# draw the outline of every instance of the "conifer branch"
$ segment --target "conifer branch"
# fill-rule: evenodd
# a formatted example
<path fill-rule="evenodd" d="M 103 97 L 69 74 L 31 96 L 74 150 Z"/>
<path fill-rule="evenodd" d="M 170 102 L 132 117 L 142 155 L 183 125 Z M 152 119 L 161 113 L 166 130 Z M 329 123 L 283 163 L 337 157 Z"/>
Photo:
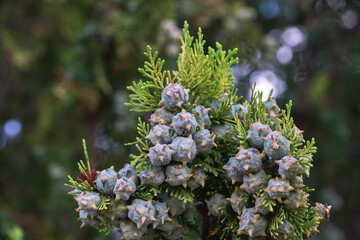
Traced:
<path fill-rule="evenodd" d="M 148 46 L 145 55 L 148 59 L 139 71 L 147 80 L 132 83 L 128 88 L 131 92 L 128 105 L 132 111 L 141 112 L 154 111 L 150 119 L 151 125 L 139 118 L 137 127 L 138 135 L 134 141 L 125 145 L 135 145 L 139 153 L 130 155 L 132 166 L 127 165 L 118 172 L 111 168 L 101 171 L 98 176 L 94 168 L 92 170 L 84 139 L 83 144 L 86 165 L 81 159 L 79 163 L 80 177 L 77 182 L 69 176 L 69 184 L 64 185 L 74 188 L 73 195 L 79 206 L 80 218 L 83 224 L 106 225 L 99 231 L 107 233 L 111 230 L 113 225 L 119 226 L 118 217 L 111 214 L 123 215 L 120 225 L 124 238 L 141 238 L 149 225 L 154 224 L 156 239 L 163 239 L 163 234 L 168 237 L 183 231 L 187 227 L 194 231 L 200 231 L 196 222 L 186 220 L 188 212 L 198 209 L 203 220 L 202 229 L 202 238 L 245 240 L 264 236 L 268 239 L 286 238 L 301 239 L 308 238 L 316 233 L 319 222 L 328 219 L 331 206 L 319 204 L 312 208 L 308 202 L 308 192 L 314 191 L 303 184 L 303 176 L 309 175 L 313 155 L 316 151 L 315 140 L 304 141 L 300 130 L 295 126 L 291 113 L 292 102 L 287 103 L 285 110 L 280 111 L 271 91 L 267 101 L 262 101 L 263 93 L 255 90 L 255 85 L 251 89 L 251 100 L 237 104 L 241 98 L 236 95 L 235 83 L 230 72 L 232 64 L 237 63 L 236 50 L 224 51 L 219 43 L 205 54 L 203 34 L 199 28 L 197 40 L 189 34 L 189 25 L 185 22 L 181 40 L 182 50 L 177 62 L 179 68 L 171 72 L 164 69 L 165 62 Z M 178 206 L 169 206 L 168 198 L 177 198 Z M 289 226 L 289 236 L 283 230 L 285 223 Z M 184 213 L 175 215 L 177 207 Z M 172 231 L 167 231 L 167 227 L 173 227 Z M 168 212 L 171 207 L 175 207 L 174 211 Z"/>

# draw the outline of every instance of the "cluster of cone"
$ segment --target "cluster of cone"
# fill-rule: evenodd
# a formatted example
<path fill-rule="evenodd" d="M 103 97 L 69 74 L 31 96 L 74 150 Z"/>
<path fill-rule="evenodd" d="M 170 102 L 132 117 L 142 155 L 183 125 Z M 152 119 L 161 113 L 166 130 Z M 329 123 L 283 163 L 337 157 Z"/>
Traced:
<path fill-rule="evenodd" d="M 207 156 L 213 147 L 216 147 L 215 140 L 215 134 L 208 131 L 211 124 L 207 109 L 200 105 L 194 107 L 191 113 L 184 110 L 183 105 L 188 104 L 189 91 L 179 84 L 171 83 L 163 90 L 160 105 L 165 105 L 157 110 L 151 115 L 150 120 L 152 127 L 147 138 L 152 145 L 147 156 L 153 166 L 140 172 L 141 185 L 146 184 L 156 187 L 162 184 L 164 181 L 171 186 L 177 186 L 181 185 L 185 188 L 189 187 L 192 191 L 200 186 L 204 187 L 206 176 L 202 169 L 196 168 L 189 168 L 188 164 L 192 162 L 198 154 L 202 156 Z"/>
<path fill-rule="evenodd" d="M 267 236 L 266 231 L 268 224 L 268 216 L 273 210 L 271 205 L 265 206 L 264 200 L 268 197 L 283 205 L 284 209 L 290 209 L 296 211 L 300 208 L 308 208 L 308 194 L 304 191 L 303 176 L 309 176 L 309 172 L 301 167 L 299 160 L 294 158 L 291 154 L 290 147 L 291 142 L 282 135 L 282 132 L 272 130 L 273 126 L 273 121 L 269 121 L 270 125 L 263 124 L 259 121 L 255 123 L 250 123 L 250 127 L 246 139 L 252 147 L 244 150 L 243 146 L 239 146 L 239 151 L 235 157 L 231 157 L 226 165 L 223 167 L 226 171 L 233 184 L 239 185 L 227 200 L 231 203 L 232 209 L 238 214 L 239 226 L 238 233 L 256 237 Z M 296 237 L 294 230 L 294 226 L 288 221 L 284 220 L 277 230 L 278 235 L 278 239 L 285 239 Z M 274 99 L 269 98 L 265 103 L 268 116 L 276 116 L 280 110 Z M 277 172 L 269 175 L 264 171 L 264 162 L 266 155 L 272 164 L 276 164 Z M 328 216 L 331 206 L 327 206 L 317 203 L 316 208 L 322 210 L 316 211 L 324 213 L 319 218 L 324 220 L 324 216 Z M 302 132 L 294 126 L 297 137 L 302 141 Z M 252 201 L 245 195 L 253 197 L 254 201 Z M 265 194 L 260 194 L 261 189 L 264 189 Z M 317 230 L 318 229 L 314 229 L 314 234 Z"/>
<path fill-rule="evenodd" d="M 178 239 L 184 236 L 187 232 L 176 216 L 181 214 L 185 214 L 187 218 L 192 219 L 196 210 L 194 204 L 186 203 L 176 198 L 169 198 L 164 195 L 164 201 L 145 201 L 131 197 L 136 190 L 136 186 L 138 186 L 138 178 L 136 170 L 133 166 L 127 164 L 118 172 L 114 171 L 113 167 L 104 170 L 98 173 L 95 187 L 97 191 L 92 192 L 74 190 L 74 198 L 78 203 L 79 220 L 83 221 L 81 227 L 88 225 L 95 227 L 103 225 L 110 227 L 115 227 L 121 234 L 121 239 L 152 239 L 156 231 L 169 239 Z M 98 209 L 102 198 L 108 198 L 110 201 L 106 209 Z M 147 228 L 150 224 L 153 228 Z"/>
<path fill-rule="evenodd" d="M 179 217 L 182 213 L 186 219 L 192 219 L 196 210 L 196 204 L 185 202 L 173 197 L 168 197 L 166 193 L 156 201 L 144 201 L 131 196 L 137 191 L 139 186 L 146 185 L 157 187 L 165 182 L 171 186 L 180 186 L 193 190 L 200 187 L 204 187 L 206 176 L 202 168 L 191 168 L 187 165 L 194 160 L 197 155 L 205 157 L 209 154 L 212 148 L 216 147 L 215 140 L 215 134 L 210 132 L 211 122 L 208 114 L 209 110 L 200 105 L 194 106 L 192 113 L 185 111 L 182 105 L 187 104 L 189 91 L 179 84 L 171 83 L 163 91 L 160 105 L 164 105 L 153 113 L 149 120 L 152 126 L 147 139 L 151 142 L 148 157 L 152 166 L 137 173 L 136 169 L 127 163 L 118 173 L 112 167 L 97 173 L 95 188 L 94 192 L 74 190 L 74 198 L 78 203 L 79 218 L 82 222 L 82 226 L 87 225 L 97 227 L 101 225 L 112 226 L 119 229 L 122 235 L 121 239 L 152 239 L 155 231 L 169 239 L 178 239 L 184 236 L 187 232 Z M 98 209 L 102 198 L 110 199 L 110 204 L 103 210 Z M 148 228 L 149 224 L 153 228 Z"/>
<path fill-rule="evenodd" d="M 188 166 L 196 158 L 205 159 L 216 145 L 214 139 L 235 138 L 232 124 L 212 124 L 211 120 L 212 109 L 216 111 L 231 97 L 225 92 L 220 99 L 212 101 L 211 110 L 201 105 L 189 106 L 189 90 L 179 84 L 171 83 L 162 91 L 160 105 L 164 106 L 154 111 L 149 120 L 152 127 L 147 137 L 150 147 L 147 156 L 152 165 L 137 172 L 133 166 L 127 164 L 118 173 L 112 167 L 97 173 L 95 188 L 94 192 L 74 190 L 74 198 L 78 203 L 79 220 L 85 225 L 97 227 L 101 225 L 118 228 L 122 239 L 152 239 L 160 234 L 168 239 L 179 239 L 188 234 L 181 219 L 192 219 L 196 210 L 196 203 L 185 202 L 174 197 L 169 197 L 167 193 L 162 193 L 154 200 L 144 201 L 135 197 L 134 192 L 140 191 L 139 186 L 147 185 L 158 187 L 163 184 L 184 188 L 190 191 L 205 186 L 206 174 L 202 168 Z M 304 191 L 303 176 L 309 176 L 309 172 L 298 163 L 311 160 L 294 158 L 290 151 L 291 142 L 279 131 L 275 131 L 275 121 L 281 111 L 275 100 L 270 97 L 265 103 L 267 125 L 260 122 L 251 123 L 246 139 L 251 147 L 246 149 L 241 145 L 236 156 L 230 158 L 223 168 L 235 188 L 230 197 L 217 193 L 205 200 L 209 214 L 219 218 L 225 215 L 225 206 L 229 201 L 234 212 L 238 215 L 239 225 L 238 233 L 248 235 L 252 238 L 267 236 L 268 219 L 273 210 L 271 205 L 265 205 L 266 198 L 270 198 L 282 205 L 284 209 L 297 210 L 301 208 L 308 208 L 308 194 Z M 291 222 L 284 220 L 277 229 L 278 239 L 286 239 L 296 237 L 295 230 Z M 242 120 L 247 113 L 247 104 L 231 104 L 231 108 L 222 115 L 232 119 L 236 116 Z M 321 221 L 329 220 L 330 206 L 317 203 L 313 209 Z M 104 197 L 110 201 L 106 209 L 98 209 Z M 302 132 L 294 125 L 294 131 L 297 138 L 303 141 Z M 310 235 L 318 231 L 315 227 Z M 270 165 L 263 164 L 270 161 Z M 272 170 L 268 170 L 271 164 Z"/>

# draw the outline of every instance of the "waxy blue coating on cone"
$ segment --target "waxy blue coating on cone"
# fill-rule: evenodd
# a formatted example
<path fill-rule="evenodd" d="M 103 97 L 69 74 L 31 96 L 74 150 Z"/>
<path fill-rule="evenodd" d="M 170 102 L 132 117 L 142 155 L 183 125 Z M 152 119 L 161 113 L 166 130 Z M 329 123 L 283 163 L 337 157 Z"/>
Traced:
<path fill-rule="evenodd" d="M 131 194 L 135 192 L 136 190 L 136 186 L 134 182 L 128 178 L 124 177 L 121 177 L 121 178 L 117 180 L 114 187 L 113 192 L 116 196 L 115 200 L 122 200 L 126 201 L 130 198 Z"/>
<path fill-rule="evenodd" d="M 201 187 L 205 185 L 205 180 L 207 176 L 206 175 L 203 169 L 199 168 L 195 168 L 194 170 L 193 168 L 193 176 L 188 180 L 187 185 L 191 188 L 189 189 L 193 190 L 197 188 Z"/>
<path fill-rule="evenodd" d="M 239 162 L 234 158 L 236 157 L 231 157 L 225 166 L 222 167 L 226 170 L 227 175 L 231 180 L 233 183 L 237 182 L 242 183 L 243 181 L 243 174 L 242 174 L 237 170 L 239 167 Z"/>
<path fill-rule="evenodd" d="M 124 167 L 123 168 L 119 170 L 118 174 L 118 178 L 125 177 L 131 180 L 136 184 L 137 180 L 137 172 L 135 167 L 127 163 L 126 163 Z"/>
<path fill-rule="evenodd" d="M 102 170 L 97 177 L 96 182 L 96 186 L 99 191 L 104 194 L 113 194 L 113 189 L 115 184 L 115 180 L 118 176 L 118 175 L 114 170 L 113 168 L 107 168 L 109 169 Z"/>
<path fill-rule="evenodd" d="M 172 155 L 172 160 L 183 163 L 188 163 L 192 161 L 195 157 L 197 153 L 197 146 L 194 140 L 190 138 L 179 137 L 175 137 L 177 138 L 174 138 L 171 144 L 169 145 L 171 149 L 172 149 L 176 152 Z"/>
<path fill-rule="evenodd" d="M 190 135 L 190 134 L 194 134 L 198 125 L 194 115 L 188 112 L 184 111 L 182 111 L 173 117 L 172 124 L 172 126 L 175 132 L 178 136 L 184 136 L 186 137 Z"/>
<path fill-rule="evenodd" d="M 149 133 L 148 137 L 153 145 L 156 145 L 157 142 L 161 144 L 167 144 L 171 142 L 172 140 L 172 138 L 170 132 L 170 127 L 169 127 L 165 125 L 154 125 L 156 126 L 152 127 Z"/>
<path fill-rule="evenodd" d="M 283 178 L 290 179 L 294 178 L 298 175 L 301 174 L 302 168 L 298 162 L 298 160 L 293 157 L 289 156 L 286 156 L 281 159 L 282 160 L 277 161 L 277 162 L 279 166 L 278 172 Z"/>
<path fill-rule="evenodd" d="M 97 217 L 99 216 L 97 215 L 92 214 L 87 211 L 83 210 L 80 210 L 79 213 L 79 220 L 83 223 L 81 224 L 86 225 L 94 227 L 99 226 L 101 224 L 101 220 Z"/>
<path fill-rule="evenodd" d="M 125 220 L 121 220 L 120 226 L 123 238 L 126 240 L 134 240 L 141 239 L 143 235 L 147 230 L 147 226 L 144 226 L 139 229 L 138 229 L 136 224 L 134 223 L 129 219 L 123 219 Z"/>
<path fill-rule="evenodd" d="M 94 213 L 98 212 L 97 206 L 100 204 L 101 200 L 99 194 L 92 192 L 88 191 L 84 191 L 76 197 L 76 200 L 80 209 L 83 210 L 87 211 L 89 213 Z"/>
<path fill-rule="evenodd" d="M 211 129 L 211 131 L 215 133 L 217 139 L 222 138 L 222 139 L 231 138 L 235 136 L 234 131 L 234 127 L 232 125 L 228 124 L 222 124 L 218 125 L 214 125 Z"/>
<path fill-rule="evenodd" d="M 211 126 L 211 121 L 207 110 L 204 106 L 200 105 L 196 105 L 192 110 L 197 122 L 199 126 L 201 126 L 205 128 L 210 128 Z"/>
<path fill-rule="evenodd" d="M 165 181 L 171 186 L 176 186 L 181 185 L 187 182 L 191 176 L 190 175 L 190 169 L 186 166 L 184 166 L 176 164 L 177 165 L 171 165 L 167 166 L 165 172 L 166 176 L 166 180 Z"/>
<path fill-rule="evenodd" d="M 163 104 L 164 104 L 165 108 L 171 111 L 172 111 L 177 107 L 187 102 L 189 98 L 188 89 L 185 89 L 185 87 L 179 84 L 175 83 L 170 83 L 169 85 L 164 88 L 161 95 Z"/>
<path fill-rule="evenodd" d="M 264 206 L 264 200 L 265 200 L 267 196 L 265 194 L 264 196 L 258 197 L 255 202 L 255 211 L 256 213 L 260 213 L 264 215 L 267 215 L 270 211 L 270 209 L 268 207 Z"/>
<path fill-rule="evenodd" d="M 264 144 L 264 148 L 266 155 L 275 160 L 278 160 L 285 156 L 289 155 L 290 151 L 290 141 L 289 141 L 278 131 L 272 131 L 266 136 Z"/>
<path fill-rule="evenodd" d="M 172 152 L 168 145 L 164 144 L 159 144 L 152 147 L 149 150 L 149 157 L 151 162 L 153 166 L 160 166 L 169 164 L 171 160 L 172 156 Z"/>
<path fill-rule="evenodd" d="M 149 120 L 152 126 L 159 124 L 163 124 L 170 125 L 174 116 L 171 112 L 169 112 L 164 106 L 156 110 L 155 111 L 151 116 Z"/>
<path fill-rule="evenodd" d="M 238 171 L 242 174 L 253 173 L 258 172 L 262 167 L 262 159 L 264 155 L 259 152 L 260 151 L 255 148 L 253 148 L 243 149 L 241 146 L 239 151 L 235 158 L 238 162 L 236 166 Z"/>
<path fill-rule="evenodd" d="M 239 221 L 239 225 L 241 230 L 240 233 L 248 235 L 252 237 L 257 237 L 266 236 L 265 232 L 268 224 L 268 220 L 263 216 L 259 214 L 255 214 L 254 210 L 256 210 L 253 208 L 247 208 L 242 212 L 241 216 L 242 220 Z"/>
<path fill-rule="evenodd" d="M 249 202 L 246 199 L 246 194 L 241 190 L 237 187 L 228 200 L 231 204 L 231 206 L 235 213 L 236 213 L 239 215 L 241 215 L 243 207 L 247 207 L 249 206 Z M 242 200 L 243 199 L 245 200 Z"/>
<path fill-rule="evenodd" d="M 273 98 L 268 98 L 265 102 L 264 100 L 266 112 L 274 111 L 275 114 L 279 114 L 280 113 L 280 109 L 277 104 L 275 99 Z"/>
<path fill-rule="evenodd" d="M 276 231 L 279 235 L 278 234 L 278 239 L 288 239 L 292 238 L 296 236 L 295 232 L 295 228 L 294 227 L 287 219 L 282 219 L 283 223 L 282 224 L 280 223 L 277 230 Z"/>
<path fill-rule="evenodd" d="M 264 141 L 262 138 L 267 136 L 269 132 L 267 126 L 267 125 L 259 123 L 260 122 L 256 122 L 252 124 L 250 124 L 250 128 L 248 132 L 248 134 L 246 138 L 252 147 L 254 147 L 260 150 L 262 150 L 264 147 Z"/>
<path fill-rule="evenodd" d="M 198 131 L 193 135 L 193 139 L 195 140 L 197 149 L 201 155 L 206 156 L 210 153 L 211 149 L 216 145 L 214 145 L 215 139 L 215 134 L 212 135 L 210 131 L 206 129 L 203 129 Z"/>
<path fill-rule="evenodd" d="M 161 167 L 156 167 L 155 166 L 148 168 L 146 171 L 144 170 L 140 172 L 139 176 L 142 184 L 147 184 L 152 186 L 157 187 L 164 182 L 165 178 L 165 175 Z"/>
<path fill-rule="evenodd" d="M 132 220 L 133 222 L 137 224 L 138 229 L 144 226 L 147 226 L 154 221 L 155 221 L 155 209 L 151 202 L 150 201 L 146 201 L 139 199 L 135 199 L 130 206 L 128 213 L 128 218 Z"/>
<path fill-rule="evenodd" d="M 237 113 L 239 119 L 244 119 L 244 115 L 245 117 L 248 113 L 248 108 L 241 104 L 235 104 L 237 105 L 233 105 L 232 107 L 234 115 L 233 117 L 232 115 L 232 118 L 236 116 Z"/>
<path fill-rule="evenodd" d="M 307 204 L 309 194 L 299 189 L 295 190 L 297 191 L 292 191 L 283 203 L 284 208 L 286 209 L 290 209 L 295 210 L 301 207 L 302 208 L 307 207 L 306 202 Z"/>
<path fill-rule="evenodd" d="M 155 209 L 155 215 L 156 221 L 152 222 L 153 226 L 156 227 L 160 224 L 162 224 L 166 221 L 170 220 L 170 218 L 168 214 L 168 205 L 167 207 L 166 203 L 158 202 L 153 202 L 153 205 Z"/>
<path fill-rule="evenodd" d="M 116 201 L 115 199 L 112 199 L 111 198 L 110 203 L 107 207 L 107 209 L 101 211 L 101 214 L 106 216 L 112 224 L 113 225 L 116 227 L 120 228 L 120 221 L 123 219 L 127 218 L 128 212 L 127 205 L 125 201 L 121 200 Z"/>
<path fill-rule="evenodd" d="M 287 180 L 286 180 L 275 178 L 271 178 L 268 183 L 268 187 L 265 190 L 272 199 L 276 199 L 280 198 L 287 197 L 290 195 L 290 191 L 294 190 L 293 189 L 293 186 L 292 188 Z"/>
<path fill-rule="evenodd" d="M 265 187 L 266 183 L 266 175 L 265 171 L 261 169 L 261 170 L 255 173 L 253 173 L 245 174 L 243 177 L 243 184 L 241 187 L 243 190 L 250 194 L 252 194 L 258 191 L 264 187 Z"/>
<path fill-rule="evenodd" d="M 225 205 L 227 201 L 224 195 L 217 193 L 210 198 L 210 199 L 206 201 L 207 206 L 210 214 L 217 217 L 221 217 L 225 215 L 225 213 L 221 208 L 225 207 Z"/>

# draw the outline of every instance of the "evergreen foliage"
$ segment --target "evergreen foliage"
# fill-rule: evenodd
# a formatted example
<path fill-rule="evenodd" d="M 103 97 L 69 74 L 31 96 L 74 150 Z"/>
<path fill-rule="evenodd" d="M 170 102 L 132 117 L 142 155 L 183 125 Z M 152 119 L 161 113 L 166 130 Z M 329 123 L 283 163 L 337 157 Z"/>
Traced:
<path fill-rule="evenodd" d="M 78 164 L 78 168 L 80 172 L 80 179 L 79 177 L 80 183 L 76 181 L 70 176 L 68 174 L 69 183 L 71 184 L 66 184 L 64 185 L 78 190 L 85 191 L 92 191 L 94 190 L 93 186 L 94 174 L 94 170 L 92 170 L 90 166 L 90 162 L 87 150 L 85 138 L 82 142 L 83 144 L 83 149 L 87 165 L 86 166 L 82 160 L 80 160 Z M 71 194 L 73 194 L 72 191 Z"/>
<path fill-rule="evenodd" d="M 130 163 L 135 166 L 136 166 L 137 170 L 140 171 L 144 168 L 146 169 L 152 166 L 149 160 L 146 156 L 149 151 L 150 147 L 150 143 L 149 142 L 145 137 L 149 135 L 150 129 L 150 125 L 142 121 L 140 117 L 138 119 L 138 125 L 137 129 L 140 136 L 141 137 L 137 137 L 135 142 L 129 143 L 125 145 L 131 145 L 135 144 L 135 145 L 139 152 L 139 155 L 131 154 L 130 157 L 134 160 Z"/>
<path fill-rule="evenodd" d="M 175 69 L 179 49 L 179 27 L 185 18 L 190 20 L 190 32 L 196 39 L 197 25 L 202 27 L 206 46 L 216 46 L 214 41 L 220 41 L 224 50 L 239 47 L 239 63 L 231 68 L 238 88 L 238 94 L 247 97 L 250 86 L 258 76 L 270 76 L 261 73 L 272 72 L 277 78 L 276 83 L 286 83 L 286 91 L 281 94 L 281 88 L 275 89 L 274 93 L 281 108 L 286 109 L 284 102 L 293 99 L 292 115 L 295 123 L 305 131 L 304 138 L 311 142 L 311 137 L 315 136 L 317 150 L 311 170 L 311 180 L 304 178 L 317 191 L 311 200 L 332 202 L 336 216 L 322 226 L 322 234 L 316 238 L 325 239 L 331 237 L 360 239 L 360 232 L 355 220 L 345 225 L 343 219 L 350 219 L 355 211 L 359 211 L 358 199 L 353 197 L 354 189 L 360 189 L 358 174 L 360 153 L 358 149 L 360 128 L 359 99 L 359 80 L 360 50 L 358 13 L 360 5 L 355 1 L 348 1 L 340 6 L 332 1 L 301 1 L 271 2 L 280 9 L 275 19 L 264 18 L 264 7 L 268 1 L 158 1 L 124 1 L 120 0 L 94 1 L 49 1 L 45 0 L 23 1 L 3 0 L 1 13 L 2 25 L 0 32 L 1 83 L 0 94 L 3 100 L 1 104 L 0 136 L 1 182 L 2 198 L 0 224 L 0 237 L 6 239 L 14 229 L 20 230 L 25 238 L 44 239 L 108 239 L 95 229 L 88 227 L 80 229 L 77 224 L 66 224 L 76 219 L 72 208 L 74 203 L 72 198 L 63 199 L 58 195 L 67 192 L 69 188 L 62 186 L 70 174 L 75 181 L 78 170 L 75 160 L 82 159 L 81 139 L 86 138 L 92 166 L 100 170 L 112 165 L 118 168 L 130 160 L 128 156 L 135 147 L 121 147 L 125 142 L 136 140 L 137 113 L 129 113 L 123 102 L 128 100 L 127 86 L 138 79 L 137 68 L 142 67 L 147 44 L 159 52 L 159 56 L 166 61 L 164 68 Z M 305 42 L 300 48 L 289 46 L 283 41 L 289 30 L 301 30 Z M 10 139 L 5 132 L 7 121 L 14 118 L 21 123 L 23 132 L 14 139 Z M 279 54 L 283 49 L 292 50 L 292 60 L 287 64 L 281 63 Z M 257 82 L 260 90 L 263 82 Z"/>
<path fill-rule="evenodd" d="M 194 42 L 194 37 L 190 36 L 189 29 L 189 25 L 185 22 L 183 31 L 184 37 L 181 38 L 182 48 L 182 52 L 179 56 L 178 61 L 178 70 L 171 73 L 167 70 L 163 70 L 164 60 L 158 58 L 158 51 L 152 52 L 152 48 L 147 45 L 147 50 L 144 54 L 149 60 L 145 62 L 144 68 L 139 68 L 139 72 L 149 80 L 145 81 L 133 82 L 133 85 L 127 88 L 133 92 L 130 96 L 130 102 L 124 105 L 131 107 L 131 111 L 142 112 L 148 112 L 153 111 L 159 107 L 158 103 L 161 99 L 161 93 L 166 86 L 171 82 L 180 84 L 187 87 L 191 93 L 189 101 L 189 105 L 196 104 L 203 104 L 208 103 L 215 96 L 219 97 L 226 90 L 233 92 L 234 88 L 234 84 L 230 73 L 231 65 L 237 63 L 238 59 L 233 57 L 237 52 L 237 48 L 231 51 L 224 51 L 219 43 L 216 46 L 216 50 L 210 47 L 208 50 L 208 55 L 204 55 L 204 48 L 205 40 L 203 40 L 203 35 L 199 27 L 198 38 Z M 237 99 L 236 94 L 232 98 Z M 227 109 L 230 106 L 226 105 Z"/>
<path fill-rule="evenodd" d="M 115 226 L 119 232 L 123 232 L 122 239 L 138 239 L 149 234 L 147 230 L 154 224 L 155 237 L 177 239 L 187 236 L 194 240 L 200 237 L 199 222 L 186 221 L 188 212 L 199 210 L 192 218 L 202 216 L 202 239 L 247 239 L 247 235 L 251 237 L 266 237 L 266 239 L 277 239 L 282 234 L 292 239 L 301 239 L 308 238 L 316 234 L 321 217 L 308 203 L 301 205 L 295 202 L 296 208 L 290 208 L 285 204 L 294 201 L 289 195 L 311 190 L 301 184 L 292 187 L 284 176 L 280 176 L 277 162 L 268 155 L 254 148 L 247 139 L 248 133 L 253 123 L 258 122 L 267 126 L 270 136 L 273 131 L 290 143 L 290 154 L 300 164 L 302 172 L 298 176 L 302 182 L 302 177 L 309 175 L 312 157 L 316 150 L 314 139 L 307 141 L 302 140 L 302 132 L 295 126 L 291 113 L 292 102 L 286 105 L 286 109 L 273 117 L 262 100 L 262 92 L 256 92 L 254 85 L 250 101 L 240 104 L 246 111 L 242 111 L 242 116 L 234 110 L 241 98 L 237 97 L 233 79 L 230 73 L 230 66 L 238 61 L 234 56 L 237 50 L 224 51 L 218 42 L 215 49 L 209 48 L 207 56 L 205 53 L 203 36 L 200 28 L 196 40 L 190 35 L 188 23 L 184 23 L 181 52 L 178 59 L 178 69 L 171 72 L 163 69 L 165 61 L 158 58 L 158 52 L 153 52 L 149 46 L 145 55 L 148 59 L 139 71 L 148 80 L 136 82 L 127 88 L 132 92 L 128 105 L 134 112 L 156 112 L 164 102 L 164 94 L 179 100 L 179 93 L 163 90 L 173 88 L 190 95 L 183 104 L 179 104 L 175 109 L 165 109 L 175 115 L 181 112 L 191 113 L 194 105 L 202 105 L 207 108 L 212 124 L 211 131 L 216 140 L 207 156 L 197 154 L 193 158 L 183 141 L 192 141 L 191 147 L 197 146 L 190 135 L 176 135 L 172 129 L 172 142 L 166 146 L 171 149 L 172 154 L 188 156 L 189 160 L 182 163 L 171 161 L 158 167 L 167 174 L 167 179 L 157 187 L 145 184 L 138 185 L 136 174 L 153 166 L 149 158 L 149 152 L 155 146 L 163 146 L 158 143 L 152 144 L 147 138 L 150 132 L 150 125 L 140 118 L 137 128 L 139 135 L 134 142 L 127 144 L 136 146 L 138 153 L 130 155 L 135 170 L 128 166 L 126 176 L 120 176 L 113 181 L 121 180 L 123 185 L 114 188 L 114 193 L 125 191 L 127 198 L 123 202 L 128 207 L 120 207 L 119 212 L 132 208 L 131 221 L 125 217 L 111 218 L 106 211 L 113 195 L 102 195 L 90 179 L 94 178 L 84 141 L 84 151 L 87 162 L 87 166 L 80 160 L 79 167 L 82 179 L 80 183 L 69 177 L 70 184 L 66 185 L 77 189 L 73 193 L 81 211 L 84 209 L 84 202 L 75 196 L 80 192 L 88 191 L 94 194 L 93 198 L 100 196 L 100 203 L 88 206 L 88 218 L 82 218 L 83 223 L 97 227 L 99 222 L 106 226 L 98 230 L 107 233 Z M 225 204 L 220 203 L 210 217 L 206 205 L 210 199 L 224 199 L 232 194 L 239 185 L 244 197 L 238 200 L 244 207 L 241 215 L 234 211 L 228 200 Z M 169 212 L 162 212 L 162 216 L 169 214 L 173 220 L 161 223 L 160 228 L 155 223 L 161 212 L 159 208 L 155 213 L 154 206 L 159 202 L 168 204 Z M 200 187 L 191 189 L 186 185 L 190 178 L 196 181 L 200 176 L 196 175 L 195 168 L 201 168 L 206 174 Z M 249 153 L 256 154 L 257 159 L 262 159 L 260 170 L 249 170 L 254 162 Z M 245 186 L 240 179 L 228 179 L 228 171 L 239 175 L 244 182 L 249 181 Z M 284 233 L 280 226 L 289 223 L 292 231 Z M 238 160 L 229 169 L 226 163 L 231 158 Z M 274 150 L 281 148 L 281 144 L 272 138 Z M 261 214 L 256 211 L 261 207 L 267 209 L 269 214 Z M 255 191 L 252 180 L 260 172 Z M 279 188 L 273 189 L 267 183 L 271 180 Z M 264 198 L 260 205 L 255 205 L 256 198 Z M 249 161 L 241 165 L 242 173 L 237 165 L 243 160 Z M 173 127 L 171 122 L 163 121 L 163 124 Z M 269 94 L 268 101 L 276 102 Z M 170 204 L 169 201 L 177 201 L 178 204 Z M 197 131 L 202 130 L 203 126 L 198 126 Z M 158 154 L 158 150 L 154 150 L 154 154 Z M 96 200 L 90 199 L 89 204 Z M 167 172 L 170 166 L 171 174 Z M 267 137 L 263 140 L 270 141 Z"/>

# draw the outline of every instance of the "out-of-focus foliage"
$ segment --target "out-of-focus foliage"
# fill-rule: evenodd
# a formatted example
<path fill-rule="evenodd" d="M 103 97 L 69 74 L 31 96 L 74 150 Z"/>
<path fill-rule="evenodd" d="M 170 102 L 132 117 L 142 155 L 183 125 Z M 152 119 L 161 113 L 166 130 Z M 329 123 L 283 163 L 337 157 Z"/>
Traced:
<path fill-rule="evenodd" d="M 122 105 L 129 99 L 125 87 L 132 81 L 142 77 L 137 71 L 145 59 L 143 53 L 148 45 L 167 54 L 159 57 L 167 60 L 168 68 L 173 68 L 179 49 L 178 38 L 181 33 L 179 29 L 186 19 L 190 24 L 192 33 L 197 32 L 197 26 L 202 26 L 208 46 L 219 40 L 225 49 L 238 48 L 240 63 L 232 68 L 241 95 L 247 95 L 250 86 L 256 81 L 259 88 L 265 91 L 265 97 L 270 88 L 275 88 L 274 94 L 281 104 L 294 99 L 293 113 L 299 127 L 307 130 L 304 137 L 313 136 L 317 139 L 318 150 L 309 182 L 321 193 L 313 200 L 326 201 L 333 206 L 331 223 L 324 225 L 322 239 L 360 239 L 360 231 L 357 225 L 359 218 L 360 181 L 358 171 L 360 167 L 358 147 L 360 143 L 360 81 L 360 54 L 359 1 L 332 0 L 312 1 L 258 0 L 254 1 L 222 0 L 181 1 L 139 0 L 72 1 L 62 0 L 49 1 L 45 0 L 21 1 L 3 0 L 0 5 L 0 227 L 0 238 L 23 235 L 30 239 L 65 239 L 106 238 L 89 228 L 80 232 L 74 211 L 75 203 L 64 194 L 68 190 L 62 184 L 67 180 L 65 172 L 72 171 L 71 176 L 77 171 L 75 162 L 82 158 L 81 139 L 87 138 L 93 166 L 101 169 L 111 164 L 119 168 L 129 160 L 128 154 L 134 150 L 122 145 L 135 134 L 136 118 Z"/>

